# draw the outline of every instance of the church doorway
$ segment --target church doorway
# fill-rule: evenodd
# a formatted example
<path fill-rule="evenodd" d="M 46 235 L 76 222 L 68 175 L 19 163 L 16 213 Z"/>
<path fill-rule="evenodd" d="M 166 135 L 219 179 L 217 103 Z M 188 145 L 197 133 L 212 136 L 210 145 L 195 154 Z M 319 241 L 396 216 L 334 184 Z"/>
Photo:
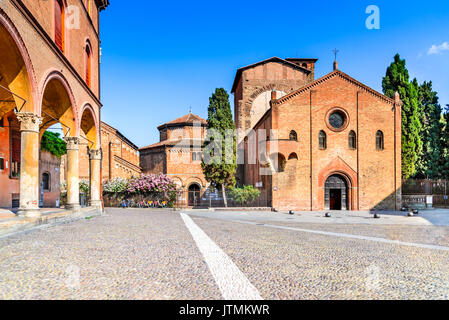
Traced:
<path fill-rule="evenodd" d="M 325 184 L 325 210 L 348 210 L 348 192 L 349 194 L 348 185 L 346 179 L 342 176 L 337 174 L 329 177 Z"/>
<path fill-rule="evenodd" d="M 199 206 L 200 205 L 201 195 L 201 188 L 198 184 L 194 183 L 195 184 L 191 184 L 188 189 L 188 205 L 191 207 Z"/>

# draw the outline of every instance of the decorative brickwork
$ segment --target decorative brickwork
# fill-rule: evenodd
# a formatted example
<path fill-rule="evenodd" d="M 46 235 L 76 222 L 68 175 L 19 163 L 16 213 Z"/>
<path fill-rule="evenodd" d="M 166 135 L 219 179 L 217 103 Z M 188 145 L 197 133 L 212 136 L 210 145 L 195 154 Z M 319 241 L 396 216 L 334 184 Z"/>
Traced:
<path fill-rule="evenodd" d="M 255 137 L 249 136 L 244 140 L 245 165 L 240 167 L 240 178 L 244 183 L 259 186 L 263 197 L 272 207 L 282 210 L 320 210 L 331 209 L 368 210 L 399 209 L 401 204 L 401 101 L 388 98 L 337 69 L 329 74 L 315 81 L 297 86 L 285 96 L 277 97 L 273 94 L 269 109 L 255 125 Z M 236 105 L 259 93 L 260 89 L 252 87 L 253 94 L 249 91 L 242 95 L 242 88 L 248 89 L 247 79 L 242 75 L 236 85 Z M 247 163 L 252 154 L 259 154 L 262 150 L 258 144 L 251 146 L 257 139 L 267 140 L 268 136 L 270 141 L 265 142 L 266 153 L 265 158 L 270 159 L 268 167 L 259 157 L 255 164 Z M 376 150 L 376 134 L 380 129 L 384 136 L 384 150 Z M 243 125 L 241 120 L 247 117 L 245 110 L 236 107 L 236 125 Z M 258 80 L 261 87 L 279 89 L 271 85 L 271 79 L 267 77 L 266 81 Z M 319 141 L 320 132 L 323 132 L 324 145 L 320 147 Z M 341 181 L 341 185 L 332 189 L 333 181 Z M 268 130 L 263 136 L 259 136 L 258 129 Z M 273 78 L 282 78 L 282 74 L 272 74 Z M 292 131 L 298 134 L 292 141 Z M 266 175 L 267 168 L 275 168 L 268 171 L 273 174 Z M 273 68 L 279 72 L 281 68 Z"/>

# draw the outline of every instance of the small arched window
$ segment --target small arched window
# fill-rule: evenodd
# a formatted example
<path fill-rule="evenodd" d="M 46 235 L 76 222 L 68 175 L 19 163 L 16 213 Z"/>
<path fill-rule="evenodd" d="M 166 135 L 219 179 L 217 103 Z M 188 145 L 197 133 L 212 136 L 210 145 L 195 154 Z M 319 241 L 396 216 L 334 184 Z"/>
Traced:
<path fill-rule="evenodd" d="M 302 66 L 303 68 L 307 68 L 308 67 L 307 63 L 303 63 Z"/>
<path fill-rule="evenodd" d="M 288 160 L 298 160 L 298 157 L 296 153 L 291 153 L 289 156 Z"/>
<path fill-rule="evenodd" d="M 293 131 L 290 131 L 289 139 L 293 141 L 298 141 L 297 135 L 296 131 L 292 130 Z"/>
<path fill-rule="evenodd" d="M 326 134 L 322 129 L 319 134 L 319 149 L 323 150 L 327 149 L 327 138 Z"/>
<path fill-rule="evenodd" d="M 46 172 L 47 173 L 43 173 L 42 178 L 42 185 L 43 185 L 42 187 L 44 191 L 50 191 L 50 174 Z"/>
<path fill-rule="evenodd" d="M 64 19 L 65 17 L 64 6 L 62 0 L 54 0 L 55 4 L 55 14 L 54 12 L 55 18 L 55 42 L 58 48 L 64 53 L 65 39 L 64 40 L 65 35 L 64 33 L 65 23 Z"/>
<path fill-rule="evenodd" d="M 91 69 L 92 53 L 91 48 L 89 43 L 86 43 L 85 55 L 86 65 L 86 80 L 85 78 L 86 84 L 90 87 L 91 85 Z"/>
<path fill-rule="evenodd" d="M 379 130 L 376 134 L 376 149 L 379 150 L 384 150 L 384 136 L 383 132 Z"/>
<path fill-rule="evenodd" d="M 355 132 L 351 130 L 349 134 L 348 139 L 349 149 L 355 150 L 357 147 L 357 139 L 356 134 Z"/>

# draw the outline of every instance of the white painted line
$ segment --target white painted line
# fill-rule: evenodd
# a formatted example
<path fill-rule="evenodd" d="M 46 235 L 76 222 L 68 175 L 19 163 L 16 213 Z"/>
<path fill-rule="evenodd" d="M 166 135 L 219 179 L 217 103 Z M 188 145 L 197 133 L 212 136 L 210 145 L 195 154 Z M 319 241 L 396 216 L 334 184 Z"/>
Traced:
<path fill-rule="evenodd" d="M 449 251 L 449 247 L 444 246 L 427 244 L 415 243 L 393 240 L 382 238 L 358 235 L 332 232 L 315 230 L 283 226 L 267 224 L 265 224 L 258 222 L 254 222 L 235 220 L 224 220 L 227 221 L 248 224 L 272 228 L 301 232 L 316 234 L 353 239 L 372 241 L 391 244 L 422 248 L 427 249 L 446 251 Z"/>
<path fill-rule="evenodd" d="M 263 300 L 258 291 L 249 281 L 245 276 L 228 256 L 209 238 L 205 232 L 198 227 L 188 215 L 181 213 L 180 215 L 191 234 L 195 242 L 203 256 L 219 288 L 222 295 L 225 300 Z"/>

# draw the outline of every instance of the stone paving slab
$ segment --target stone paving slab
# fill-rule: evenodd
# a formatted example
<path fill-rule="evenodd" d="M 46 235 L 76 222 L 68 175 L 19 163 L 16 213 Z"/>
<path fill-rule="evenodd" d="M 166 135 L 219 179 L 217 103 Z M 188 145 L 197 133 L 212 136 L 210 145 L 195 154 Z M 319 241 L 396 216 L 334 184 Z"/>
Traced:
<path fill-rule="evenodd" d="M 231 214 L 209 212 L 209 216 L 187 212 L 193 221 L 220 249 L 257 290 L 264 299 L 449 299 L 449 252 L 438 249 L 436 245 L 447 246 L 447 227 L 427 225 L 388 224 L 334 223 L 308 223 L 284 214 L 250 213 L 244 212 Z M 222 294 L 206 260 L 178 212 L 146 209 L 107 209 L 107 214 L 37 229 L 0 239 L 0 299 L 223 299 Z M 415 247 L 338 236 L 338 233 L 359 234 L 431 244 L 436 246 Z M 272 228 L 267 224 L 330 231 L 334 236 Z"/>
<path fill-rule="evenodd" d="M 221 220 L 218 224 L 215 219 L 191 216 L 194 221 L 236 264 L 265 299 L 449 299 L 449 252 L 401 246 L 361 240 L 340 238 L 285 230 L 281 230 Z"/>
<path fill-rule="evenodd" d="M 14 217 L 0 220 L 0 238 L 3 237 L 30 230 L 44 226 L 48 226 L 54 224 L 68 222 L 80 219 L 92 215 L 97 215 L 101 214 L 101 211 L 95 208 L 91 208 L 82 208 L 80 211 L 76 212 L 70 210 L 56 209 L 49 210 L 49 209 L 42 210 L 42 216 L 38 218 L 21 217 L 14 215 Z"/>
<path fill-rule="evenodd" d="M 137 210 L 107 210 L 107 215 L 77 221 L 7 238 L 0 241 L 0 299 L 164 299 L 221 299 L 220 293 L 192 238 L 185 227 L 178 213 L 171 211 L 163 211 Z"/>
<path fill-rule="evenodd" d="M 326 212 L 297 212 L 293 215 L 282 213 L 254 211 L 250 212 L 234 211 L 221 212 L 219 211 L 210 211 L 190 210 L 189 214 L 207 217 L 227 220 L 240 219 L 244 220 L 277 221 L 288 221 L 302 223 L 335 224 L 354 224 L 377 225 L 431 225 L 433 224 L 422 216 L 407 217 L 404 213 L 382 214 L 380 219 L 374 219 L 373 214 L 369 212 L 342 211 L 336 212 L 331 212 L 332 218 L 327 218 L 324 216 Z M 447 213 L 449 217 L 449 209 Z"/>

